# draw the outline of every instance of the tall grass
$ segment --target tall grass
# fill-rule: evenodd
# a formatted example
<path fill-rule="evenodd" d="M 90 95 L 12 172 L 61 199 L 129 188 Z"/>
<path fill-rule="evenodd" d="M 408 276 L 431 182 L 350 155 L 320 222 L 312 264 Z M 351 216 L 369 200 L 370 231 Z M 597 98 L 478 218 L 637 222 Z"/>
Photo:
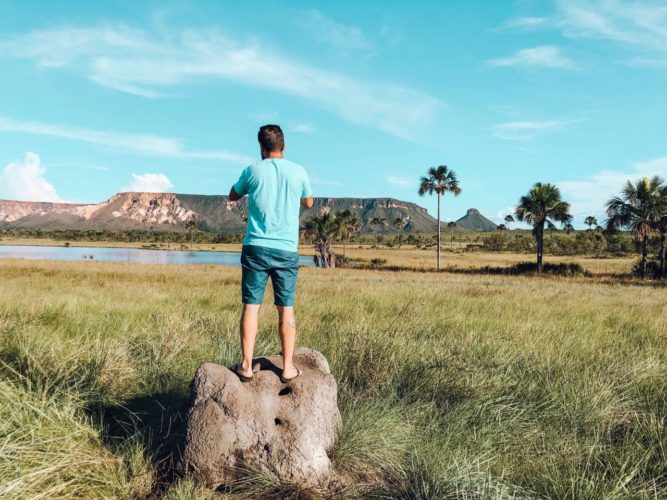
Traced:
<path fill-rule="evenodd" d="M 663 288 L 612 285 L 571 279 L 453 274 L 393 273 L 346 270 L 302 270 L 297 305 L 300 343 L 324 352 L 339 383 L 343 425 L 331 454 L 336 473 L 320 491 L 306 491 L 255 471 L 220 494 L 226 497 L 306 498 L 316 496 L 398 498 L 658 498 L 667 496 L 667 308 Z M 240 272 L 234 268 L 0 261 L 0 496 L 5 498 L 128 497 L 208 498 L 211 494 L 174 470 L 182 442 L 189 383 L 198 365 L 206 360 L 231 365 L 237 358 Z M 256 354 L 276 353 L 279 348 L 274 310 L 263 309 Z"/>

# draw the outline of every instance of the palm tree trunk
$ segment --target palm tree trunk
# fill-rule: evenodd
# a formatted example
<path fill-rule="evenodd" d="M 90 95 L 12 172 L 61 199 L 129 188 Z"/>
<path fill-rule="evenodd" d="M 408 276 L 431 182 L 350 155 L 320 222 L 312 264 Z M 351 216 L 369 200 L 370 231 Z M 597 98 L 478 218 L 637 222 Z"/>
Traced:
<path fill-rule="evenodd" d="M 538 273 L 542 273 L 543 269 L 543 240 L 544 224 L 543 222 L 538 225 L 536 229 L 537 251 L 537 269 Z"/>
<path fill-rule="evenodd" d="M 648 236 L 644 235 L 642 239 L 641 250 L 642 254 L 641 259 L 641 279 L 645 278 L 647 273 L 647 266 L 648 244 Z"/>
<path fill-rule="evenodd" d="M 439 191 L 437 194 L 437 253 L 436 270 L 439 271 L 440 269 L 440 256 L 441 234 L 441 225 L 440 221 L 441 215 L 440 211 L 441 209 L 441 195 Z"/>
<path fill-rule="evenodd" d="M 661 231 L 660 238 L 660 274 L 661 278 L 667 278 L 667 270 L 666 255 L 667 251 L 666 244 L 666 239 L 667 233 Z"/>

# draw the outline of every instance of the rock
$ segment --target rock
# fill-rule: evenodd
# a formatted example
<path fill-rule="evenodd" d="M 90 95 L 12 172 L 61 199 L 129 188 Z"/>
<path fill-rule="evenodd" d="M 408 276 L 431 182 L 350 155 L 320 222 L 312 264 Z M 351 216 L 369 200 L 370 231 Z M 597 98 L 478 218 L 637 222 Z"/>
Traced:
<path fill-rule="evenodd" d="M 282 356 L 258 357 L 253 364 L 255 371 L 252 381 L 243 384 L 231 370 L 209 362 L 198 367 L 192 386 L 193 402 L 188 414 L 186 442 L 183 457 L 183 469 L 195 480 L 214 488 L 233 482 L 242 476 L 244 468 L 268 470 L 281 480 L 306 486 L 318 486 L 325 482 L 330 474 L 331 464 L 327 452 L 334 442 L 335 432 L 341 421 L 337 403 L 337 386 L 327 361 L 322 354 L 311 349 L 297 348 L 294 357 L 295 364 L 304 374 L 287 384 L 281 384 Z"/>

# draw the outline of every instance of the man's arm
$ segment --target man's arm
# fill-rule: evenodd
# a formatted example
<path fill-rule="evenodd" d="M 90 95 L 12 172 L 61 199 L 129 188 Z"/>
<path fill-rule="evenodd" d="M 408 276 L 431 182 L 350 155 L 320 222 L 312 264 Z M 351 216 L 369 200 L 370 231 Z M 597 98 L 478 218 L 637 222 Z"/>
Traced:
<path fill-rule="evenodd" d="M 313 197 L 307 197 L 305 198 L 301 198 L 300 201 L 301 206 L 305 207 L 306 208 L 312 208 L 314 201 Z"/>
<path fill-rule="evenodd" d="M 232 201 L 237 201 L 241 199 L 243 197 L 239 195 L 234 188 L 235 187 L 232 187 L 229 194 L 229 200 Z"/>

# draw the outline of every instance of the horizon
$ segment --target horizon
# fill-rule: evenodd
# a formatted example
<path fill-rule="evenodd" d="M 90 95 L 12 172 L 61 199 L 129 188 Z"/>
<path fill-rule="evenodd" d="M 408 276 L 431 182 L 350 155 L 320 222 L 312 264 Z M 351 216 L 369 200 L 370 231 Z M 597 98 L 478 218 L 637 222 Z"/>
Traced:
<path fill-rule="evenodd" d="M 604 219 L 604 203 L 629 181 L 656 174 L 667 178 L 667 153 L 661 131 L 667 106 L 667 7 L 656 1 L 635 2 L 554 0 L 489 5 L 481 1 L 446 6 L 437 2 L 384 4 L 344 2 L 333 5 L 273 1 L 257 6 L 201 2 L 195 6 L 179 1 L 92 5 L 78 0 L 45 5 L 34 1 L 3 5 L 5 14 L 0 20 L 0 59 L 6 72 L 0 90 L 8 96 L 0 110 L 0 199 L 95 204 L 123 191 L 226 196 L 242 169 L 259 158 L 256 130 L 267 121 L 280 124 L 286 135 L 286 157 L 306 166 L 317 198 L 388 198 L 414 203 L 435 214 L 435 198 L 417 195 L 418 180 L 429 167 L 446 164 L 458 174 L 462 189 L 460 197 L 444 196 L 443 223 L 473 207 L 498 224 L 537 181 L 555 183 L 571 206 L 576 228 L 583 228 L 586 215 Z"/>

